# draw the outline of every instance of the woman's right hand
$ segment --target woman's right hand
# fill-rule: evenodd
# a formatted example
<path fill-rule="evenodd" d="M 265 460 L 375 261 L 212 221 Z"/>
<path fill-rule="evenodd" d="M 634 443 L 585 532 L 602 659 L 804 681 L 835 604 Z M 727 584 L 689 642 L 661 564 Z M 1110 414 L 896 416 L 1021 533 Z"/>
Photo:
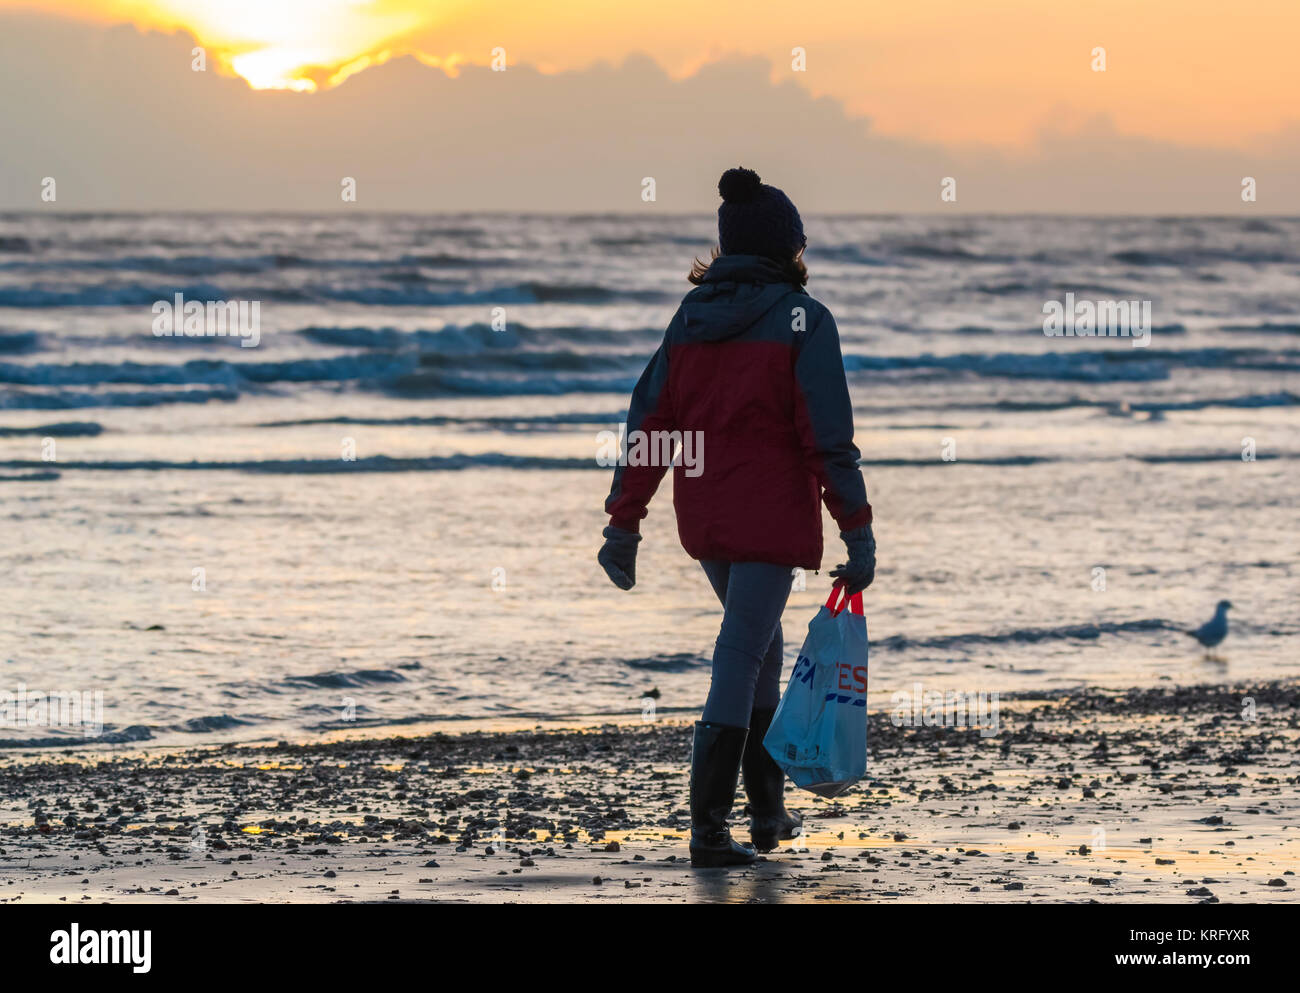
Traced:
<path fill-rule="evenodd" d="M 847 595 L 851 596 L 860 592 L 871 585 L 874 579 L 876 560 L 875 556 L 876 546 L 871 526 L 867 524 L 860 528 L 839 534 L 848 549 L 849 561 L 828 573 L 838 584 L 846 587 Z"/>

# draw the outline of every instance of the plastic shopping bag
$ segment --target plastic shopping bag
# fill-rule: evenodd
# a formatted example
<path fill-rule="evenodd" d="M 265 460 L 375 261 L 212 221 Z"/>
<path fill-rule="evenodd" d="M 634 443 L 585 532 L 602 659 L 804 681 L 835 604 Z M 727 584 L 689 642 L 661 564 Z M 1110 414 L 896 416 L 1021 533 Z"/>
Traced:
<path fill-rule="evenodd" d="M 773 758 L 797 786 L 825 797 L 835 797 L 864 776 L 866 771 L 868 640 L 861 593 L 838 601 L 844 587 L 835 587 L 826 603 L 809 624 L 808 634 L 763 743 Z"/>

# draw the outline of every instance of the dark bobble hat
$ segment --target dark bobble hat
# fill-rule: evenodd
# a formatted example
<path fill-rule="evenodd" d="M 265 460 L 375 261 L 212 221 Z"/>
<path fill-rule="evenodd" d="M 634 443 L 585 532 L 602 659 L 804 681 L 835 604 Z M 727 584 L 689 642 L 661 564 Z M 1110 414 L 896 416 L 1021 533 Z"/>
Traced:
<path fill-rule="evenodd" d="M 780 189 L 763 183 L 755 171 L 741 167 L 727 170 L 720 179 L 718 189 L 723 201 L 718 210 L 719 247 L 723 255 L 741 254 L 762 256 L 781 262 L 790 261 L 806 243 L 801 218 L 793 203 Z"/>

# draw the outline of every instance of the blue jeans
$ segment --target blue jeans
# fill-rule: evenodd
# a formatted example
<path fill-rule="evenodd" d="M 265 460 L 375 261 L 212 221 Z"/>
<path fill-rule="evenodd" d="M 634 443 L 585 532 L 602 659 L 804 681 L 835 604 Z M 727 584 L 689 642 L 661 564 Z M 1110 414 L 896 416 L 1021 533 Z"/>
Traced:
<path fill-rule="evenodd" d="M 780 620 L 791 589 L 792 570 L 788 567 L 756 562 L 733 563 L 719 560 L 702 560 L 701 564 L 725 611 L 713 654 L 711 682 L 702 717 L 706 722 L 738 727 L 749 727 L 751 711 L 756 708 L 776 708 L 780 698 L 780 678 L 783 661 L 783 642 Z"/>

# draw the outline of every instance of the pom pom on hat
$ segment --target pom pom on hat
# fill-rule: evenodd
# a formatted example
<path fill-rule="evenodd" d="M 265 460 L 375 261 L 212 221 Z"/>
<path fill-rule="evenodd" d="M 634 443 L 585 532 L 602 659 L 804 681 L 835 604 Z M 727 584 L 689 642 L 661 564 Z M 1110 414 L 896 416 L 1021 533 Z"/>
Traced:
<path fill-rule="evenodd" d="M 758 195 L 762 187 L 761 179 L 755 171 L 742 167 L 738 167 L 725 171 L 718 182 L 718 192 L 726 203 L 745 203 L 754 200 Z"/>

